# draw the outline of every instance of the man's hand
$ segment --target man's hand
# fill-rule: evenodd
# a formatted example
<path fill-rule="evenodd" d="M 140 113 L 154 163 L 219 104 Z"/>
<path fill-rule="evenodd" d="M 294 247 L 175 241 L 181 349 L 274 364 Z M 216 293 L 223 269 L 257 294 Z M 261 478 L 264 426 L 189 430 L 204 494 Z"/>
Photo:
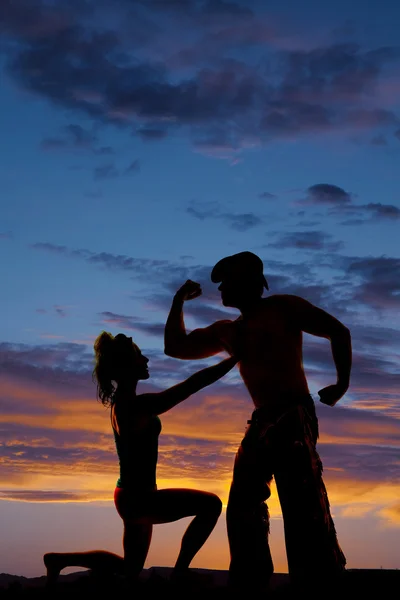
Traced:
<path fill-rule="evenodd" d="M 191 280 L 187 280 L 178 290 L 175 295 L 177 297 L 184 302 L 185 301 L 194 299 L 200 296 L 202 292 L 200 284 Z"/>
<path fill-rule="evenodd" d="M 320 397 L 320 401 L 324 404 L 330 406 L 334 406 L 342 397 L 347 391 L 348 387 L 340 384 L 335 384 L 326 387 L 318 391 Z"/>

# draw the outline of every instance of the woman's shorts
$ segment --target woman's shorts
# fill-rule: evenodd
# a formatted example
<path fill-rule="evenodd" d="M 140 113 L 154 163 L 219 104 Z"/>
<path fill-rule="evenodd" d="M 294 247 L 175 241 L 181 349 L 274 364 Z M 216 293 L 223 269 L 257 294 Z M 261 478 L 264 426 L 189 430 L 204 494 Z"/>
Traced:
<path fill-rule="evenodd" d="M 117 511 L 122 520 L 126 521 L 139 520 L 147 517 L 153 503 L 152 500 L 157 490 L 157 486 L 154 489 L 139 493 L 135 490 L 124 488 L 116 487 L 114 491 L 114 503 Z"/>

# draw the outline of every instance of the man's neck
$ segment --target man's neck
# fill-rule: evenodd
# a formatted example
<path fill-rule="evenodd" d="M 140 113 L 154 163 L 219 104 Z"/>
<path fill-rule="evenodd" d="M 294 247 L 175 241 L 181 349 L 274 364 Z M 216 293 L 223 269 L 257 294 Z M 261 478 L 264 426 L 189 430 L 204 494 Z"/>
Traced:
<path fill-rule="evenodd" d="M 258 297 L 252 299 L 238 307 L 240 311 L 243 318 L 245 318 L 252 315 L 257 308 L 261 305 L 263 299 L 262 297 Z"/>

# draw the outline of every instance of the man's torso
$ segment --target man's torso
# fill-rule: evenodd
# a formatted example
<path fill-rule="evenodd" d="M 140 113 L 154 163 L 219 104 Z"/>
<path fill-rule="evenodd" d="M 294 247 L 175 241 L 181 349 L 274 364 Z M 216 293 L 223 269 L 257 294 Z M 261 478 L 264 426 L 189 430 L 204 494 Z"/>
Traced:
<path fill-rule="evenodd" d="M 250 316 L 240 317 L 234 321 L 221 324 L 220 333 L 220 338 L 223 344 L 231 348 L 238 348 L 240 355 L 239 369 L 243 380 L 257 408 L 269 406 L 272 410 L 276 403 L 282 405 L 287 397 L 289 403 L 297 397 L 309 394 L 308 387 L 303 368 L 302 351 L 302 333 L 286 308 L 283 296 L 276 295 L 263 299 Z"/>

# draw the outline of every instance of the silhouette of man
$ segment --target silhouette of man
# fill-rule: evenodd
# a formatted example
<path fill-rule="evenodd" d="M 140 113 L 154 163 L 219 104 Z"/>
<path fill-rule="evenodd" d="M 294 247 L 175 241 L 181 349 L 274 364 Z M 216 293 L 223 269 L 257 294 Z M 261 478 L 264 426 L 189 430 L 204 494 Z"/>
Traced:
<path fill-rule="evenodd" d="M 291 581 L 300 585 L 319 575 L 325 582 L 337 580 L 336 576 L 345 570 L 346 559 L 339 545 L 322 476 L 322 464 L 316 449 L 318 434 L 318 421 L 303 367 L 302 352 L 302 332 L 330 340 L 333 360 L 337 370 L 337 382 L 319 391 L 320 402 L 332 407 L 342 398 L 349 386 L 352 358 L 350 330 L 334 317 L 301 297 L 288 294 L 279 294 L 263 297 L 264 288 L 269 289 L 263 273 L 263 261 L 252 252 L 241 252 L 222 259 L 212 268 L 211 281 L 218 284 L 223 306 L 238 308 L 241 314 L 236 320 L 220 320 L 207 327 L 186 332 L 183 311 L 183 303 L 202 294 L 200 284 L 188 280 L 175 294 L 165 328 L 165 354 L 180 359 L 203 359 L 225 350 L 240 356 L 239 371 L 253 401 L 254 409 L 245 434 L 236 454 L 226 516 L 227 530 L 230 552 L 229 579 L 234 589 L 254 587 L 263 589 L 267 587 L 274 568 L 269 546 L 269 515 L 266 501 L 270 495 L 270 485 L 274 476 L 283 517 L 286 551 Z"/>

